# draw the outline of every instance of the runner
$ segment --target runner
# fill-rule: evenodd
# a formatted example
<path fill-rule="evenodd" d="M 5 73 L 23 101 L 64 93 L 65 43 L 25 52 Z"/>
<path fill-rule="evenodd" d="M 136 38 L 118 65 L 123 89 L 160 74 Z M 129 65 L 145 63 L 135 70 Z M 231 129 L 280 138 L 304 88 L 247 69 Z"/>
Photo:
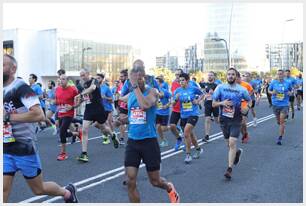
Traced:
<path fill-rule="evenodd" d="M 251 81 L 251 74 L 249 72 L 245 72 L 243 76 L 242 80 L 248 83 L 252 86 L 253 90 L 253 94 L 250 96 L 252 101 L 252 104 L 250 109 L 253 117 L 253 127 L 256 127 L 257 125 L 257 119 L 255 110 L 256 100 L 255 91 L 257 90 L 258 92 L 258 88 L 257 81 Z"/>
<path fill-rule="evenodd" d="M 156 78 L 160 88 L 160 92 L 158 94 L 158 99 L 156 113 L 156 125 L 159 136 L 161 141 L 160 142 L 160 147 L 164 147 L 168 146 L 168 142 L 165 138 L 163 133 L 168 130 L 168 123 L 170 111 L 171 99 L 171 93 L 165 88 L 163 88 L 164 82 L 164 80 L 163 79 L 158 77 L 159 78 Z"/>
<path fill-rule="evenodd" d="M 75 98 L 79 101 L 84 101 L 86 105 L 84 115 L 82 127 L 82 152 L 78 158 L 78 160 L 84 162 L 88 162 L 89 160 L 87 152 L 88 147 L 88 135 L 89 127 L 94 121 L 96 125 L 100 130 L 103 134 L 111 137 L 115 148 L 118 148 L 119 144 L 115 133 L 112 133 L 111 129 L 104 124 L 107 119 L 107 114 L 104 109 L 101 105 L 101 100 L 102 102 L 99 84 L 96 79 L 90 77 L 90 74 L 88 70 L 83 68 L 80 72 L 80 76 L 84 83 L 84 91 Z"/>
<path fill-rule="evenodd" d="M 249 140 L 249 135 L 247 131 L 247 123 L 249 107 L 248 108 L 248 103 L 246 100 L 242 100 L 241 105 L 242 111 L 245 111 L 243 112 L 242 113 L 241 132 L 242 136 L 242 143 L 247 143 Z M 253 87 L 247 82 L 246 81 L 242 81 L 241 78 L 240 74 L 238 71 L 237 76 L 236 83 L 239 84 L 247 90 L 252 100 L 252 106 L 256 105 L 255 104 L 255 100 L 252 99 L 252 95 L 253 97 L 254 95 Z"/>
<path fill-rule="evenodd" d="M 300 110 L 301 108 L 303 97 L 303 82 L 302 73 L 300 73 L 296 79 L 297 87 L 298 87 L 296 96 L 297 98 L 297 109 Z"/>
<path fill-rule="evenodd" d="M 102 102 L 101 103 L 104 108 L 104 109 L 107 114 L 107 120 L 105 124 L 110 128 L 112 132 L 114 131 L 113 124 L 113 107 L 112 105 L 113 99 L 112 95 L 113 96 L 108 84 L 104 81 L 104 75 L 102 74 L 97 74 L 96 80 L 97 79 L 100 86 L 100 90 L 102 99 Z M 103 144 L 109 144 L 110 142 L 109 138 L 106 136 L 104 136 L 103 139 Z"/>
<path fill-rule="evenodd" d="M 277 120 L 277 124 L 279 125 L 279 134 L 280 134 L 277 140 L 277 145 L 282 145 L 282 140 L 284 135 L 285 129 L 285 119 L 288 114 L 289 110 L 289 99 L 293 92 L 291 91 L 293 90 L 292 85 L 289 81 L 285 81 L 284 78 L 284 71 L 282 70 L 278 70 L 277 75 L 277 79 L 274 79 L 271 83 L 269 87 L 269 92 L 272 96 L 272 99 L 273 111 L 275 115 Z"/>
<path fill-rule="evenodd" d="M 115 112 L 116 117 L 119 113 L 118 102 L 120 95 L 118 91 L 117 90 L 119 85 L 119 81 L 117 80 L 114 81 L 114 85 L 111 90 L 111 91 L 113 95 L 114 103 L 114 107 L 116 111 Z"/>
<path fill-rule="evenodd" d="M 55 120 L 52 118 L 56 112 L 57 109 L 55 103 L 55 82 L 51 80 L 49 80 L 48 83 L 48 88 L 46 102 L 47 110 L 46 114 L 46 118 L 50 120 L 53 131 L 52 135 L 56 135 L 57 133 L 57 129 L 55 124 Z"/>
<path fill-rule="evenodd" d="M 3 193 L 3 202 L 7 203 L 12 186 L 14 177 L 17 171 L 21 171 L 29 186 L 35 195 L 39 195 L 62 196 L 66 203 L 77 203 L 78 201 L 76 194 L 77 188 L 72 184 L 68 184 L 64 189 L 55 182 L 44 182 L 42 176 L 42 169 L 38 152 L 34 139 L 36 139 L 36 135 L 34 131 L 34 122 L 44 121 L 44 115 L 38 98 L 31 88 L 21 79 L 15 79 L 15 75 L 17 68 L 17 62 L 15 58 L 6 54 L 3 57 L 3 103 L 4 107 L 3 114 Z M 17 190 L 15 195 L 18 195 Z"/>
<path fill-rule="evenodd" d="M 256 102 L 256 105 L 260 105 L 259 104 L 261 97 L 262 84 L 262 80 L 261 80 L 259 75 L 255 75 L 254 79 L 253 80 L 252 79 L 250 83 L 252 86 L 255 94 L 256 100 L 255 98 Z"/>
<path fill-rule="evenodd" d="M 180 120 L 180 102 L 178 101 L 172 106 L 172 110 L 170 118 L 170 129 L 173 135 L 175 135 L 175 136 L 177 140 L 174 149 L 176 151 L 178 151 L 183 141 L 183 133 L 182 129 L 178 126 L 177 125 Z M 175 72 L 175 79 L 172 83 L 171 88 L 172 95 L 174 95 L 174 91 L 181 86 L 179 82 L 179 78 L 183 71 L 182 69 L 177 69 Z"/>
<path fill-rule="evenodd" d="M 60 86 L 57 87 L 55 93 L 55 102 L 57 106 L 58 110 L 59 128 L 59 132 L 61 143 L 61 149 L 60 153 L 57 158 L 58 162 L 59 161 L 67 160 L 68 156 L 66 152 L 66 145 L 67 137 L 69 137 L 79 135 L 68 131 L 69 128 L 74 116 L 74 108 L 78 106 L 79 105 L 74 105 L 75 98 L 78 94 L 78 92 L 75 87 L 71 86 L 68 86 L 68 77 L 64 74 L 63 73 L 60 77 Z"/>
<path fill-rule="evenodd" d="M 186 164 L 191 163 L 192 159 L 198 159 L 203 151 L 203 149 L 198 145 L 197 138 L 193 132 L 193 128 L 195 127 L 198 120 L 199 110 L 199 104 L 204 96 L 202 92 L 198 87 L 194 87 L 189 84 L 189 75 L 185 73 L 182 73 L 179 78 L 181 87 L 175 90 L 174 95 L 174 105 L 179 99 L 180 105 L 180 110 L 181 126 L 184 132 L 185 141 L 186 147 L 186 156 L 185 160 L 184 160 Z M 193 144 L 196 150 L 193 156 L 191 156 L 191 143 Z M 198 99 L 195 95 L 199 95 Z"/>
<path fill-rule="evenodd" d="M 294 104 L 295 96 L 294 98 L 295 93 L 295 89 L 297 89 L 298 88 L 297 83 L 295 78 L 291 76 L 291 74 L 290 70 L 286 70 L 286 78 L 285 76 L 284 80 L 289 82 L 290 83 L 293 90 L 292 89 L 292 93 L 290 93 L 289 98 L 289 102 L 290 102 L 289 106 L 291 110 L 292 114 L 292 119 L 294 119 Z M 287 118 L 288 120 L 288 115 Z M 288 113 L 289 115 L 289 112 Z"/>
<path fill-rule="evenodd" d="M 214 120 L 216 123 L 220 120 L 218 120 L 219 114 L 219 109 L 218 107 L 214 108 L 212 106 L 212 96 L 214 91 L 217 86 L 216 82 L 215 84 L 215 79 L 214 72 L 210 71 L 208 74 L 208 81 L 204 83 L 201 83 L 200 85 L 203 90 L 205 94 L 204 98 L 205 118 L 205 136 L 202 140 L 206 142 L 208 142 L 211 128 L 211 123 L 212 121 L 211 116 L 213 113 Z"/>
<path fill-rule="evenodd" d="M 169 196 L 170 202 L 175 203 L 180 203 L 180 198 L 173 185 L 173 184 L 160 177 L 160 168 L 161 160 L 160 149 L 158 145 L 155 123 L 155 106 L 157 99 L 157 91 L 145 85 L 145 74 L 143 62 L 140 60 L 136 60 L 133 64 L 133 68 L 130 73 L 130 79 L 133 87 L 133 91 L 124 97 L 120 97 L 124 100 L 128 102 L 128 117 L 129 121 L 128 138 L 128 142 L 126 147 L 124 164 L 126 173 L 128 178 L 128 195 L 131 202 L 136 203 L 140 202 L 140 196 L 138 191 L 136 182 L 139 166 L 142 160 L 146 166 L 147 173 L 151 184 L 155 187 L 158 187 L 167 191 Z"/>
<path fill-rule="evenodd" d="M 224 176 L 230 180 L 232 175 L 232 169 L 233 165 L 237 165 L 239 163 L 242 152 L 242 148 L 237 148 L 237 139 L 238 139 L 241 127 L 242 116 L 241 111 L 242 113 L 241 103 L 242 99 L 247 100 L 249 105 L 251 104 L 251 100 L 249 95 L 246 89 L 239 85 L 235 82 L 237 77 L 237 70 L 231 67 L 227 71 L 227 84 L 222 84 L 218 85 L 213 95 L 213 100 L 212 107 L 220 107 L 220 124 L 226 143 L 229 148 L 228 159 L 228 167 Z M 245 111 L 242 112 L 245 113 Z"/>

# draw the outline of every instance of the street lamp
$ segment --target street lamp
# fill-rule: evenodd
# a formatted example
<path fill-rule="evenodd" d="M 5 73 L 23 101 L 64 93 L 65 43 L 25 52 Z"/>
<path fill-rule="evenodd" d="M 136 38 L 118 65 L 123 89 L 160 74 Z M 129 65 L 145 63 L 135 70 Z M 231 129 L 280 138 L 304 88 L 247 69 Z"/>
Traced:
<path fill-rule="evenodd" d="M 290 18 L 292 19 L 287 19 L 283 21 L 282 36 L 282 42 L 280 43 L 284 44 L 284 38 L 285 30 L 285 26 L 287 22 L 290 22 L 295 20 L 295 18 Z M 281 48 L 282 55 L 281 58 L 281 68 L 283 71 L 284 67 L 283 62 L 282 56 L 283 58 L 283 45 Z M 287 58 L 287 62 L 286 60 L 288 67 L 287 69 L 289 69 L 289 62 Z M 286 45 L 286 48 L 288 54 L 288 45 Z"/>
<path fill-rule="evenodd" d="M 88 48 L 83 48 L 82 51 L 82 61 L 81 68 L 84 68 L 84 55 L 85 51 L 93 49 L 90 47 L 86 47 Z"/>
<path fill-rule="evenodd" d="M 230 61 L 229 54 L 228 45 L 226 40 L 221 38 L 213 38 L 210 40 L 217 41 L 224 41 L 225 43 L 227 55 L 228 69 L 230 66 Z"/>

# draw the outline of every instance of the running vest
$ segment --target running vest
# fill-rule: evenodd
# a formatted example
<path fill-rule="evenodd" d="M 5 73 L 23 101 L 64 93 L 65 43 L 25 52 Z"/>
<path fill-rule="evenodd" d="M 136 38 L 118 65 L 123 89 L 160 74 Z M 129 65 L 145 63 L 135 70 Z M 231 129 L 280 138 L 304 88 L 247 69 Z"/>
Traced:
<path fill-rule="evenodd" d="M 128 138 L 135 140 L 142 140 L 148 138 L 157 138 L 156 128 L 155 124 L 156 118 L 156 107 L 154 106 L 146 110 L 141 109 L 138 102 L 134 91 L 132 91 L 129 96 L 128 101 L 128 119 L 129 123 L 128 130 Z M 148 95 L 151 88 L 147 87 L 142 95 L 147 96 Z"/>

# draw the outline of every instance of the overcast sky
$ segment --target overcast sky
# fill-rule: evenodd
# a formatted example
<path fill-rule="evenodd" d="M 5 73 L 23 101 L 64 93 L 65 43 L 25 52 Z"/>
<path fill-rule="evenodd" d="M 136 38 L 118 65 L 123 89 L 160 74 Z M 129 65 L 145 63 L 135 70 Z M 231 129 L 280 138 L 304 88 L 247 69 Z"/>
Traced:
<path fill-rule="evenodd" d="M 164 55 L 169 49 L 175 55 L 183 56 L 183 49 L 197 42 L 202 41 L 205 35 L 205 26 L 208 20 L 204 17 L 207 7 L 207 3 L 25 3 L 3 3 L 3 29 L 16 28 L 22 28 L 43 29 L 56 28 L 71 29 L 81 33 L 90 33 L 89 38 L 102 41 L 106 43 L 117 43 L 128 44 L 140 49 L 142 53 L 140 57 L 145 60 L 147 67 L 155 66 L 155 57 Z M 302 41 L 303 33 L 303 7 L 301 3 L 248 3 L 251 8 L 250 16 L 260 27 L 257 32 L 260 37 L 260 41 L 255 44 L 287 41 Z M 283 23 L 288 19 L 295 19 L 294 21 Z M 193 28 L 192 32 L 187 28 Z"/>

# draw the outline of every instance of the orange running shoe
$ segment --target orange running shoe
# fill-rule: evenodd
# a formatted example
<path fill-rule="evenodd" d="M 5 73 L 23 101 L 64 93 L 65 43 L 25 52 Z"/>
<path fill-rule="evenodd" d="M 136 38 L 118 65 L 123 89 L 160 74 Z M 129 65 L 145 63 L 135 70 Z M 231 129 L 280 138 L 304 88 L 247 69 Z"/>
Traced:
<path fill-rule="evenodd" d="M 168 184 L 171 188 L 171 190 L 172 191 L 168 192 L 169 198 L 171 203 L 180 203 L 180 197 L 175 188 L 173 184 L 174 183 L 169 182 Z"/>

